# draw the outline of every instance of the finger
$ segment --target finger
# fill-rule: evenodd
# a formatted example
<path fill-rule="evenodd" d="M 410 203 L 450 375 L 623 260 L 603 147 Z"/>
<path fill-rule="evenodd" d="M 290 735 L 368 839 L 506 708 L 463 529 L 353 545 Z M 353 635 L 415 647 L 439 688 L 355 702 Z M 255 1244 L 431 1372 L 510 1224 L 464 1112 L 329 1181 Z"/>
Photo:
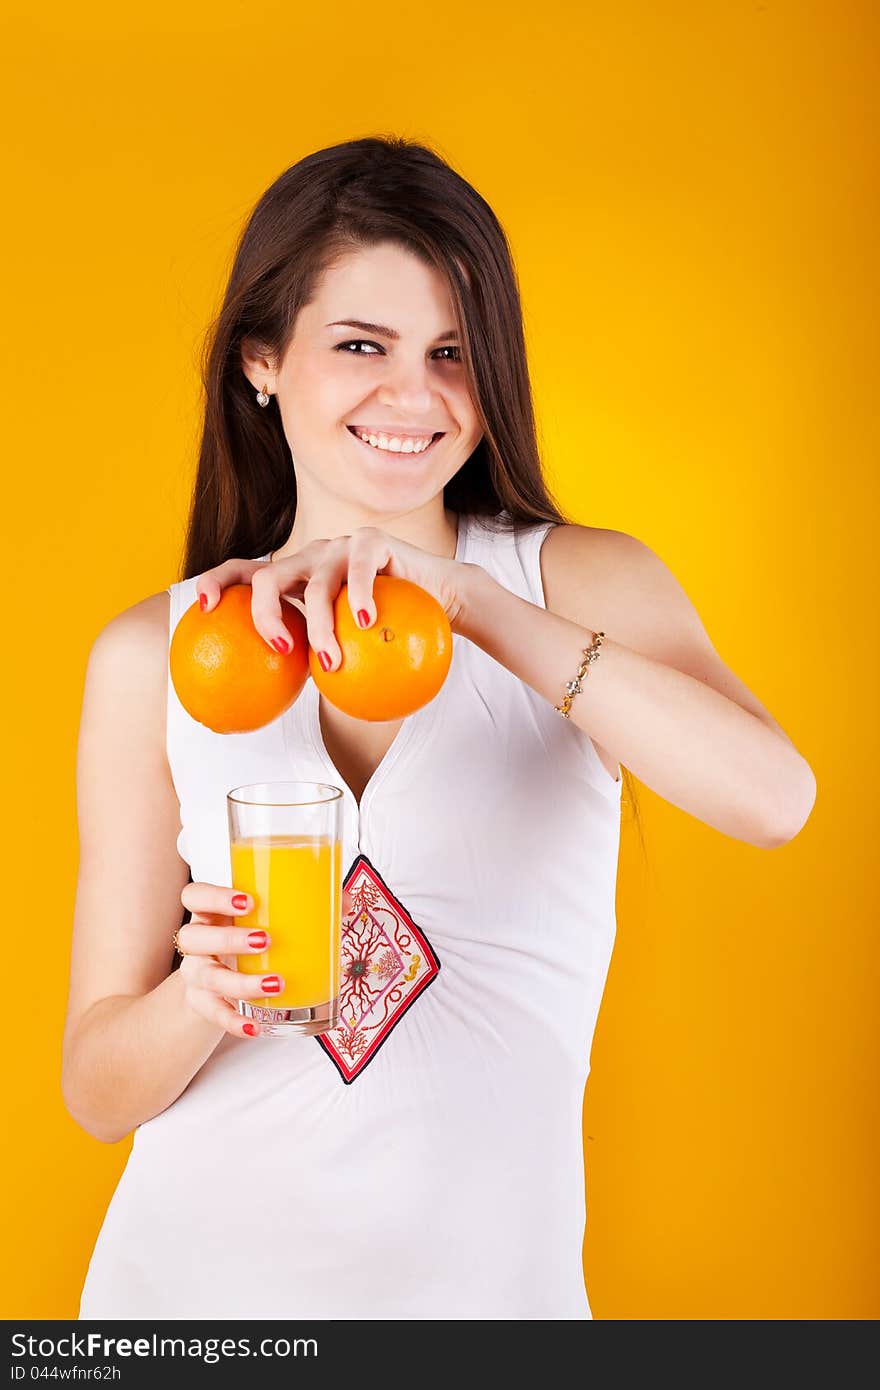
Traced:
<path fill-rule="evenodd" d="M 271 647 L 286 654 L 293 650 L 294 640 L 283 619 L 282 596 L 293 601 L 302 601 L 309 577 L 332 542 L 321 539 L 314 541 L 295 554 L 261 567 L 253 576 L 251 609 L 252 619 L 256 630 Z"/>
<path fill-rule="evenodd" d="M 335 601 L 347 577 L 351 536 L 345 536 L 326 543 L 321 563 L 312 567 L 312 571 L 304 590 L 305 612 L 309 645 L 316 652 L 323 671 L 337 670 L 343 657 L 335 633 Z"/>
<path fill-rule="evenodd" d="M 251 615 L 255 629 L 267 644 L 282 654 L 288 654 L 294 649 L 295 639 L 284 620 L 286 604 L 282 598 L 291 588 L 297 593 L 303 588 L 303 577 L 300 572 L 302 567 L 289 560 L 267 566 L 255 574 L 252 581 Z M 291 557 L 294 562 L 299 557 Z"/>
<path fill-rule="evenodd" d="M 261 954 L 267 951 L 272 939 L 265 930 L 203 924 L 194 920 L 179 929 L 177 935 L 180 948 L 184 955 L 221 956 L 231 956 Z"/>
<path fill-rule="evenodd" d="M 253 975 L 223 968 L 217 966 L 218 976 L 216 980 L 217 989 L 226 999 L 265 999 L 270 1001 L 282 993 L 286 987 L 285 977 L 277 973 L 269 972 L 265 974 Z"/>
<path fill-rule="evenodd" d="M 194 988 L 189 988 L 186 995 L 189 1006 L 202 1017 L 219 1026 L 232 1036 L 241 1037 L 259 1036 L 261 1026 L 256 1021 L 247 1019 L 241 1016 L 235 1007 L 211 992 Z"/>
<path fill-rule="evenodd" d="M 255 572 L 267 566 L 269 562 L 232 558 L 196 577 L 196 596 L 203 611 L 207 612 L 215 607 L 223 589 L 237 583 L 251 583 Z"/>
<path fill-rule="evenodd" d="M 267 998 L 276 997 L 285 989 L 285 978 L 276 972 L 267 971 L 263 974 L 247 974 L 221 964 L 210 957 L 186 955 L 181 963 L 180 970 L 189 988 L 206 990 L 227 999 Z"/>
<path fill-rule="evenodd" d="M 189 882 L 182 891 L 179 899 L 184 907 L 194 914 L 207 915 L 218 915 L 234 919 L 247 913 L 254 907 L 254 901 L 252 896 L 233 887 L 227 887 L 201 882 Z"/>
<path fill-rule="evenodd" d="M 362 628 L 369 628 L 377 620 L 377 610 L 373 595 L 375 575 L 388 564 L 391 557 L 391 550 L 386 536 L 374 528 L 361 528 L 352 536 L 347 578 L 347 599 L 354 621 Z"/>
<path fill-rule="evenodd" d="M 342 585 L 322 568 L 311 576 L 305 588 L 306 618 L 309 645 L 316 652 L 323 671 L 337 670 L 341 663 L 341 649 L 335 635 L 333 601 Z"/>

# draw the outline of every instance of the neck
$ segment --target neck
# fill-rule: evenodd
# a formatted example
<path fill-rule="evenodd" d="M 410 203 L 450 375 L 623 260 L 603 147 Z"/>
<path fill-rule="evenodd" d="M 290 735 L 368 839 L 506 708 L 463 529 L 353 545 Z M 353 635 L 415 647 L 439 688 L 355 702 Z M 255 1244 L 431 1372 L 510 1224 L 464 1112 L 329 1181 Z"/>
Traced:
<path fill-rule="evenodd" d="M 290 535 L 283 545 L 270 556 L 272 560 L 282 559 L 298 553 L 314 540 L 348 536 L 361 526 L 374 526 L 395 539 L 404 541 L 437 556 L 452 559 L 455 555 L 458 537 L 458 518 L 456 513 L 443 507 L 441 498 L 440 507 L 394 516 L 386 515 L 366 520 L 362 510 L 335 507 L 333 512 L 311 512 L 302 502 L 298 503 L 295 519 Z"/>

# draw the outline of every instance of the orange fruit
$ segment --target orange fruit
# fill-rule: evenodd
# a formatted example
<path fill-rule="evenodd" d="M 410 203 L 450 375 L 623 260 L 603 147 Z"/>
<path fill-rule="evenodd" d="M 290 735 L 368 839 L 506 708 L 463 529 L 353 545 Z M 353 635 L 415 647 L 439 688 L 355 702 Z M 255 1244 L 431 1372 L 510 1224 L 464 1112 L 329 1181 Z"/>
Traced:
<path fill-rule="evenodd" d="M 345 584 L 334 602 L 334 630 L 343 657 L 339 668 L 324 673 L 313 649 L 308 652 L 309 667 L 316 686 L 327 701 L 344 713 L 366 721 L 387 721 L 402 718 L 422 707 L 437 695 L 447 676 L 453 653 L 452 628 L 440 603 L 424 589 L 409 580 L 377 574 L 372 588 L 378 619 L 367 629 L 359 628 L 351 611 Z"/>
<path fill-rule="evenodd" d="M 252 589 L 250 584 L 236 584 L 223 589 L 215 608 L 203 613 L 197 601 L 183 613 L 175 629 L 169 648 L 169 670 L 179 701 L 193 719 L 217 733 L 239 733 L 252 731 L 273 721 L 295 701 L 304 686 L 308 674 L 306 618 L 294 607 L 282 598 L 283 622 L 294 643 L 292 652 L 285 655 L 275 652 L 255 629 L 251 612 Z"/>

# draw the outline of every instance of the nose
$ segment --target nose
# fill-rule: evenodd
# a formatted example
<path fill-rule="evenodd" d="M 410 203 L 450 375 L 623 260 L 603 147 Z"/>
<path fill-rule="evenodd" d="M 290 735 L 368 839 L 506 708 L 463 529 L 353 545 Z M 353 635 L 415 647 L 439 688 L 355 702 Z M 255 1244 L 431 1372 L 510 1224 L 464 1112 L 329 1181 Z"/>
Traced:
<path fill-rule="evenodd" d="M 432 407 L 433 395 L 428 373 L 429 369 L 424 360 L 415 361 L 398 358 L 393 364 L 392 372 L 384 378 L 377 392 L 380 404 L 395 408 L 403 415 L 416 417 L 429 412 Z"/>

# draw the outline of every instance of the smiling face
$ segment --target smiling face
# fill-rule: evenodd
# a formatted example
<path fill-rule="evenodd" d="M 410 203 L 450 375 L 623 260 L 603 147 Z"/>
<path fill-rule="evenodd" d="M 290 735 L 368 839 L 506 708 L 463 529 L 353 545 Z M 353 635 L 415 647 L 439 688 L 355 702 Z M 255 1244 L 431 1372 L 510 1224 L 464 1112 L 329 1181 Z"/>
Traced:
<path fill-rule="evenodd" d="M 322 535 L 335 518 L 345 525 L 374 523 L 423 508 L 439 497 L 442 515 L 442 489 L 472 454 L 482 434 L 462 362 L 452 300 L 442 275 L 410 252 L 390 242 L 352 252 L 324 274 L 313 300 L 300 311 L 288 350 L 275 374 L 263 357 L 242 358 L 250 383 L 277 393 L 283 426 L 295 463 L 299 509 Z"/>

